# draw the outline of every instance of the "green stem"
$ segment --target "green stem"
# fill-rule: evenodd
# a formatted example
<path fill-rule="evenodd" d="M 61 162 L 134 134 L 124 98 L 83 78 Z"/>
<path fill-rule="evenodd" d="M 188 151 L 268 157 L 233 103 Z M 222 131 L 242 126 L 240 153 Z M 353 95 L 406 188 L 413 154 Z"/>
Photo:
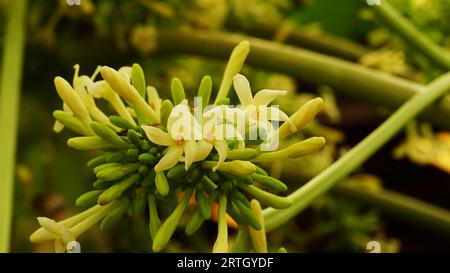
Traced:
<path fill-rule="evenodd" d="M 260 68 L 289 74 L 305 81 L 329 85 L 342 94 L 347 95 L 391 108 L 396 109 L 413 96 L 424 91 L 424 86 L 389 74 L 346 61 L 309 51 L 277 43 L 235 34 L 228 34 L 220 32 L 189 30 L 159 29 L 158 34 L 160 52 L 198 54 L 222 58 L 227 58 L 229 54 L 236 45 L 243 40 L 249 40 L 251 47 L 247 62 Z M 437 125 L 450 130 L 450 97 L 446 97 L 441 103 L 424 111 L 423 116 Z"/>
<path fill-rule="evenodd" d="M 336 183 L 344 178 L 362 164 L 405 126 L 407 122 L 412 119 L 424 109 L 429 106 L 440 97 L 447 93 L 450 87 L 450 73 L 448 73 L 429 84 L 423 93 L 415 96 L 408 101 L 401 107 L 382 124 L 369 135 L 325 170 L 303 186 L 288 196 L 293 205 L 285 210 L 278 210 L 270 208 L 264 210 L 265 221 L 267 232 L 281 225 L 295 216 L 312 203 L 318 197 L 325 193 L 335 185 Z"/>
<path fill-rule="evenodd" d="M 27 0 L 10 1 L 9 19 L 7 24 L 0 80 L 0 123 L 2 127 L 0 131 L 0 144 L 2 148 L 0 150 L 0 241 L 0 252 L 8 252 L 10 247 L 10 237 L 12 214 L 14 177 L 15 155 L 16 148 L 18 119 L 18 112 L 20 89 L 20 85 L 22 74 L 22 66 L 25 35 L 25 19 Z"/>
<path fill-rule="evenodd" d="M 426 35 L 419 30 L 409 21 L 405 18 L 391 6 L 388 1 L 385 0 L 381 5 L 373 5 L 374 10 L 383 20 L 388 26 L 394 30 L 404 39 L 407 44 L 412 46 L 427 57 L 434 63 L 445 71 L 450 71 L 450 54 L 443 48 L 438 45 Z"/>

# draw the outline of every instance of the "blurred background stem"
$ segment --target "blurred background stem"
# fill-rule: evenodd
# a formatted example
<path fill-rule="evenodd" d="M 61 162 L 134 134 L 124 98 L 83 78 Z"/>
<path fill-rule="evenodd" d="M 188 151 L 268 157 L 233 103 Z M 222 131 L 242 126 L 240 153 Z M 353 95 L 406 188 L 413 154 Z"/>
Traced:
<path fill-rule="evenodd" d="M 395 135 L 412 119 L 424 109 L 449 91 L 450 87 L 450 73 L 447 73 L 431 83 L 422 94 L 416 95 L 395 112 L 381 125 L 349 151 L 326 169 L 303 186 L 288 196 L 294 205 L 284 210 L 264 209 L 266 228 L 269 231 L 281 225 L 302 211 L 314 201 L 318 197 L 325 193 L 335 185 L 339 181 L 347 176 L 363 163 Z"/>
<path fill-rule="evenodd" d="M 0 252 L 8 252 L 9 250 L 12 213 L 12 202 L 13 204 L 15 174 L 14 169 L 17 138 L 18 115 L 21 77 L 25 35 L 25 16 L 27 5 L 27 0 L 16 0 L 10 1 L 9 14 L 6 31 L 0 79 L 0 143 L 1 147 L 0 152 Z"/>
<path fill-rule="evenodd" d="M 169 53 L 184 53 L 223 58 L 227 58 L 234 47 L 243 40 L 248 40 L 252 46 L 246 62 L 260 68 L 288 74 L 306 82 L 326 84 L 332 87 L 339 94 L 346 95 L 393 109 L 397 109 L 411 97 L 424 91 L 424 86 L 374 69 L 318 53 L 273 42 L 236 34 L 229 34 L 221 32 L 191 30 L 169 29 L 163 28 L 158 31 L 159 51 Z M 441 128 L 450 129 L 450 120 L 446 117 L 450 116 L 450 97 L 447 96 L 438 104 L 425 110 L 421 116 Z"/>
<path fill-rule="evenodd" d="M 438 45 L 425 34 L 419 30 L 409 21 L 400 14 L 395 8 L 390 5 L 388 1 L 383 1 L 382 5 L 373 5 L 372 8 L 383 21 L 387 25 L 396 32 L 404 39 L 406 43 L 410 45 L 427 57 L 434 63 L 439 66 L 443 71 L 450 71 L 450 54 Z"/>

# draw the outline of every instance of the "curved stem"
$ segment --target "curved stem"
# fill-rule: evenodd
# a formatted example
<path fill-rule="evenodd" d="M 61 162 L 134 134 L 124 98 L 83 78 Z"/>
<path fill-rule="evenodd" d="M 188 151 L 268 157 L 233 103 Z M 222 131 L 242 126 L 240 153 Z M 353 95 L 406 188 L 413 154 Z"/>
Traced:
<path fill-rule="evenodd" d="M 199 54 L 212 57 L 227 58 L 235 46 L 243 40 L 249 40 L 251 47 L 247 62 L 258 67 L 291 75 L 308 82 L 325 84 L 335 88 L 336 92 L 358 98 L 394 109 L 399 107 L 411 97 L 424 91 L 424 86 L 389 74 L 346 61 L 309 51 L 277 43 L 235 34 L 229 34 L 218 32 L 192 30 L 158 29 L 159 52 Z M 424 111 L 423 116 L 437 125 L 450 130 L 450 97 L 447 97 L 437 105 Z"/>
<path fill-rule="evenodd" d="M 447 93 L 450 88 L 450 73 L 448 73 L 429 84 L 423 93 L 415 96 L 408 101 L 393 114 L 381 125 L 353 148 L 345 154 L 329 167 L 306 184 L 288 196 L 293 205 L 285 210 L 278 210 L 270 208 L 264 210 L 267 232 L 281 225 L 295 216 L 308 206 L 318 197 L 325 193 L 330 189 L 339 181 L 343 179 L 363 163 L 404 127 L 408 121 L 412 119 L 424 109 L 429 106 L 440 97 Z"/>
<path fill-rule="evenodd" d="M 445 71 L 450 71 L 450 54 L 446 50 L 442 48 L 427 36 L 420 31 L 409 21 L 405 18 L 390 5 L 388 1 L 383 1 L 381 5 L 373 5 L 374 10 L 388 26 L 397 32 L 405 41 L 408 44 L 415 48 L 427 57 L 434 63 Z"/>
<path fill-rule="evenodd" d="M 2 148 L 0 150 L 0 246 L 0 252 L 8 252 L 10 247 L 10 237 L 12 214 L 13 198 L 14 174 L 16 146 L 17 138 L 18 112 L 20 89 L 20 84 L 22 73 L 22 65 L 25 35 L 25 19 L 27 0 L 10 1 L 9 19 L 7 24 L 0 80 L 0 123 L 2 127 L 0 130 L 0 144 Z"/>

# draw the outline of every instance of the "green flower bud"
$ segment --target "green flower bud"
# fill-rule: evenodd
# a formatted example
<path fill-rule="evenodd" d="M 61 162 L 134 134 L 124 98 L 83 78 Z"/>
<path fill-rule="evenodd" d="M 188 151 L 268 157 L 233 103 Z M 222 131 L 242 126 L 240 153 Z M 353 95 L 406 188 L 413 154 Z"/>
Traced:
<path fill-rule="evenodd" d="M 69 147 L 80 150 L 86 150 L 101 149 L 110 148 L 114 147 L 111 143 L 98 136 L 88 136 L 84 137 L 76 137 L 68 139 L 67 144 Z"/>
<path fill-rule="evenodd" d="M 258 155 L 258 151 L 256 149 L 250 148 L 245 148 L 242 150 L 238 150 L 236 149 L 228 152 L 227 159 L 230 160 L 249 160 L 253 158 Z"/>
<path fill-rule="evenodd" d="M 229 105 L 230 103 L 230 99 L 228 98 L 223 98 L 219 100 L 216 100 L 215 104 L 216 106 L 225 105 Z"/>
<path fill-rule="evenodd" d="M 251 209 L 253 213 L 257 219 L 261 227 L 259 230 L 257 230 L 251 227 L 249 227 L 249 234 L 252 241 L 253 247 L 256 253 L 266 253 L 268 252 L 267 248 L 267 244 L 266 235 L 264 227 L 264 217 L 263 215 L 261 206 L 257 200 L 253 199 L 250 204 L 251 205 Z"/>
<path fill-rule="evenodd" d="M 118 181 L 108 181 L 98 180 L 94 182 L 93 187 L 97 189 L 106 189 L 110 187 L 116 183 Z"/>
<path fill-rule="evenodd" d="M 261 229 L 261 225 L 258 219 L 253 213 L 251 209 L 243 204 L 241 201 L 237 200 L 236 200 L 232 203 L 236 204 L 237 207 L 240 213 L 240 214 L 250 226 L 257 230 L 259 230 Z"/>
<path fill-rule="evenodd" d="M 210 76 L 204 76 L 201 81 L 198 91 L 198 97 L 201 97 L 202 99 L 202 109 L 204 110 L 207 105 L 208 107 L 210 99 L 212 90 L 212 81 Z"/>
<path fill-rule="evenodd" d="M 173 78 L 171 84 L 171 91 L 172 99 L 174 104 L 177 105 L 183 101 L 185 98 L 186 100 L 185 92 L 181 81 L 177 78 Z"/>
<path fill-rule="evenodd" d="M 197 210 L 189 220 L 185 228 L 185 234 L 190 236 L 191 235 L 195 233 L 201 226 L 205 220 L 205 218 L 201 216 L 200 211 L 201 210 Z"/>
<path fill-rule="evenodd" d="M 132 124 L 127 120 L 121 117 L 117 116 L 110 116 L 109 119 L 110 122 L 114 125 L 120 128 L 127 130 L 133 129 L 135 130 L 139 127 L 137 127 Z"/>
<path fill-rule="evenodd" d="M 231 195 L 234 199 L 238 200 L 244 204 L 245 206 L 250 207 L 250 203 L 246 196 L 237 190 L 234 190 L 231 194 Z"/>
<path fill-rule="evenodd" d="M 130 160 L 134 160 L 138 159 L 139 154 L 139 150 L 135 148 L 131 148 L 127 150 L 127 156 Z"/>
<path fill-rule="evenodd" d="M 258 200 L 264 204 L 271 207 L 278 209 L 282 209 L 290 207 L 292 205 L 291 201 L 287 198 L 278 196 L 262 190 L 254 186 L 250 185 L 243 184 L 239 184 L 238 186 L 253 196 Z"/>
<path fill-rule="evenodd" d="M 179 164 L 169 170 L 167 173 L 167 178 L 172 179 L 177 179 L 183 177 L 187 172 L 185 169 L 185 168 L 184 164 Z"/>
<path fill-rule="evenodd" d="M 284 183 L 276 179 L 269 176 L 266 176 L 254 173 L 251 176 L 254 180 L 259 182 L 259 183 L 272 189 L 278 192 L 283 192 L 287 190 L 288 188 Z"/>
<path fill-rule="evenodd" d="M 107 215 L 105 217 L 102 221 L 100 225 L 100 229 L 103 231 L 107 231 L 113 226 L 119 223 L 123 215 L 123 214 L 128 208 L 130 202 L 129 202 L 128 198 L 124 198 L 123 200 L 119 201 L 121 203 L 116 207 Z"/>
<path fill-rule="evenodd" d="M 147 174 L 149 170 L 147 166 L 141 165 L 138 169 L 139 174 L 144 175 L 146 175 Z"/>
<path fill-rule="evenodd" d="M 119 163 L 106 163 L 95 167 L 93 170 L 95 174 L 96 174 L 102 170 L 112 167 L 116 167 L 122 165 Z"/>
<path fill-rule="evenodd" d="M 244 176 L 236 177 L 236 181 L 241 182 L 239 183 L 252 184 L 253 182 L 253 181 L 250 175 L 248 176 Z"/>
<path fill-rule="evenodd" d="M 155 196 L 151 194 L 149 195 L 148 196 L 149 218 L 149 226 L 150 234 L 153 241 L 161 225 L 161 222 L 157 210 Z"/>
<path fill-rule="evenodd" d="M 163 197 L 167 196 L 169 192 L 169 185 L 166 177 L 163 171 L 160 172 L 156 172 L 155 183 L 157 192 Z"/>
<path fill-rule="evenodd" d="M 214 244 L 212 252 L 215 253 L 227 253 L 228 251 L 228 227 L 226 217 L 227 202 L 227 198 L 226 195 L 222 195 L 219 199 L 218 216 L 218 233 L 217 238 Z"/>
<path fill-rule="evenodd" d="M 257 165 L 255 165 L 256 169 L 256 173 L 262 175 L 268 176 L 268 174 L 264 169 Z"/>
<path fill-rule="evenodd" d="M 167 121 L 170 114 L 173 108 L 173 105 L 171 101 L 169 100 L 164 100 L 161 105 L 160 113 L 161 121 L 163 128 L 167 128 Z"/>
<path fill-rule="evenodd" d="M 140 164 L 141 163 L 124 163 L 122 164 L 118 164 L 117 166 L 113 166 L 106 168 L 102 169 L 96 173 L 96 177 L 101 180 L 108 181 L 116 180 L 121 178 L 126 175 L 137 170 L 139 168 Z"/>
<path fill-rule="evenodd" d="M 156 157 L 150 153 L 142 153 L 144 154 L 140 154 L 138 158 L 139 162 L 141 162 L 143 164 L 150 165 L 155 163 L 156 161 Z"/>
<path fill-rule="evenodd" d="M 98 196 L 104 191 L 102 190 L 94 190 L 83 194 L 77 198 L 76 202 L 76 206 L 81 207 L 89 207 L 94 206 L 97 202 Z"/>
<path fill-rule="evenodd" d="M 64 111 L 58 110 L 57 110 L 53 112 L 53 114 L 54 118 L 60 122 L 65 126 L 71 130 L 81 135 L 86 135 L 90 134 L 89 132 L 80 120 L 72 115 Z"/>
<path fill-rule="evenodd" d="M 214 191 L 216 190 L 217 186 L 214 182 L 209 179 L 208 176 L 204 175 L 200 180 L 200 182 L 202 182 L 208 190 L 213 192 Z"/>
<path fill-rule="evenodd" d="M 129 131 L 128 129 L 127 136 L 128 138 L 133 145 L 137 147 L 140 147 L 141 141 L 141 135 L 139 133 L 132 129 L 130 129 Z"/>
<path fill-rule="evenodd" d="M 166 219 L 157 232 L 154 239 L 152 248 L 154 252 L 159 252 L 164 249 L 172 236 L 176 228 L 181 217 L 184 212 L 192 194 L 192 189 L 187 189 L 182 199 L 178 204 L 175 209 L 170 216 Z"/>
<path fill-rule="evenodd" d="M 201 216 L 202 216 L 202 218 L 206 220 L 211 218 L 211 209 L 210 204 L 204 195 L 203 192 L 199 191 L 197 191 L 195 196 L 196 196 L 197 205 Z"/>
<path fill-rule="evenodd" d="M 147 196 L 144 188 L 140 188 L 136 189 L 134 198 L 133 203 L 134 207 L 135 215 L 140 215 L 143 211 L 145 207 L 146 203 L 147 199 L 146 201 Z"/>
<path fill-rule="evenodd" d="M 157 147 L 154 147 L 150 148 L 149 152 L 153 155 L 156 155 L 157 154 L 159 149 Z"/>
<path fill-rule="evenodd" d="M 132 65 L 131 76 L 131 82 L 132 84 L 141 96 L 141 97 L 145 99 L 146 90 L 146 86 L 144 72 L 142 68 L 139 64 L 135 63 Z"/>
<path fill-rule="evenodd" d="M 109 154 L 108 154 L 106 158 L 106 162 L 109 163 L 120 163 L 125 162 L 129 159 L 128 158 L 126 154 L 127 153 L 121 152 L 117 152 Z"/>
<path fill-rule="evenodd" d="M 92 159 L 87 163 L 87 167 L 91 168 L 92 169 L 96 167 L 105 163 L 106 163 L 106 158 L 107 160 L 108 155 L 102 155 L 97 157 L 93 159 Z"/>
<path fill-rule="evenodd" d="M 242 176 L 249 175 L 255 172 L 257 170 L 256 169 L 255 165 L 250 162 L 246 161 L 239 160 L 236 160 L 232 161 L 228 161 L 221 164 L 218 169 L 219 171 L 229 173 L 238 176 Z M 212 161 L 206 161 L 202 162 L 202 167 L 205 168 L 212 168 L 216 166 L 218 162 Z"/>
<path fill-rule="evenodd" d="M 109 127 L 108 126 L 98 122 L 91 122 L 91 127 L 95 134 L 115 146 L 122 148 L 128 148 L 130 145 L 119 136 L 117 134 L 114 130 Z"/>
<path fill-rule="evenodd" d="M 287 248 L 281 247 L 278 249 L 278 253 L 288 253 L 286 249 Z"/>
<path fill-rule="evenodd" d="M 145 140 L 142 140 L 140 143 L 140 148 L 145 151 L 148 151 L 151 147 L 151 143 L 150 145 L 149 141 Z"/>
<path fill-rule="evenodd" d="M 103 205 L 105 205 L 115 200 L 120 197 L 123 193 L 140 179 L 140 176 L 137 174 L 133 174 L 127 178 L 117 183 L 106 190 L 99 196 L 98 200 L 98 204 Z"/>

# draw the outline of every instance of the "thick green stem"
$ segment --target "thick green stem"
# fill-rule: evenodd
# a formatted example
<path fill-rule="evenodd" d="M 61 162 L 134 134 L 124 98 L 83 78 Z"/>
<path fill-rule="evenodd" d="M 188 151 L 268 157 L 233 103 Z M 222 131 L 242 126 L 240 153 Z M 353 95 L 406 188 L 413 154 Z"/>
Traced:
<path fill-rule="evenodd" d="M 0 252 L 8 252 L 10 247 L 10 237 L 12 214 L 14 175 L 17 127 L 18 123 L 18 112 L 20 89 L 20 84 L 22 73 L 22 67 L 25 33 L 25 17 L 27 1 L 25 0 L 10 1 L 9 19 L 7 24 L 0 80 L 0 123 L 2 127 L 0 130 L 0 144 L 2 148 L 0 150 L 0 246 Z"/>
<path fill-rule="evenodd" d="M 384 0 L 381 5 L 373 5 L 373 8 L 377 15 L 382 18 L 385 23 L 402 37 L 408 45 L 410 45 L 430 59 L 434 63 L 445 71 L 450 71 L 450 53 L 443 48 L 442 48 L 427 36 L 419 30 L 409 21 L 405 18 L 390 5 L 388 1 Z"/>
<path fill-rule="evenodd" d="M 329 167 L 306 184 L 287 197 L 292 201 L 292 206 L 283 210 L 278 210 L 270 208 L 264 211 L 266 225 L 266 229 L 269 231 L 281 225 L 295 216 L 308 206 L 318 197 L 325 193 L 335 185 L 336 183 L 344 178 L 362 164 L 405 126 L 407 122 L 412 119 L 424 109 L 429 106 L 440 97 L 447 93 L 450 88 L 450 73 L 448 73 L 429 84 L 423 93 L 415 96 L 408 101 L 381 125 L 353 148 L 345 154 Z"/>
<path fill-rule="evenodd" d="M 229 34 L 218 32 L 187 30 L 159 29 L 158 34 L 159 48 L 161 52 L 199 54 L 212 57 L 227 58 L 235 46 L 243 40 L 249 40 L 251 47 L 247 62 L 258 67 L 292 75 L 302 80 L 314 83 L 326 84 L 334 88 L 338 92 L 391 108 L 395 110 L 411 97 L 424 91 L 424 86 L 389 74 L 335 58 L 305 50 L 277 43 L 235 34 Z M 424 111 L 422 115 L 436 125 L 450 130 L 450 97 L 446 97 L 439 104 Z"/>

